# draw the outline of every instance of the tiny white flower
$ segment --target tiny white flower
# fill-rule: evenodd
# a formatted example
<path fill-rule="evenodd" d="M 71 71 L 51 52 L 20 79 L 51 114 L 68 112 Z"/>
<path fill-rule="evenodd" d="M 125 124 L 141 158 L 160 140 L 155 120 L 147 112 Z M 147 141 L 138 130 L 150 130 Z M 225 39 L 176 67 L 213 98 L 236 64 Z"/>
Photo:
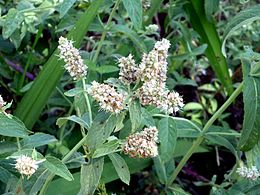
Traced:
<path fill-rule="evenodd" d="M 6 103 L 3 99 L 1 95 L 0 96 L 0 109 L 6 105 Z"/>
<path fill-rule="evenodd" d="M 250 180 L 256 180 L 260 175 L 260 174 L 257 168 L 255 167 L 257 166 L 253 166 L 250 168 L 248 168 L 244 166 L 243 166 L 239 168 L 238 168 L 236 172 L 237 172 L 240 176 Z"/>
<path fill-rule="evenodd" d="M 42 162 L 43 161 L 37 161 L 32 159 L 32 158 L 25 155 L 23 155 L 19 156 L 16 160 L 15 167 L 20 173 L 20 174 L 25 175 L 29 177 L 35 173 L 38 168 L 38 164 Z"/>

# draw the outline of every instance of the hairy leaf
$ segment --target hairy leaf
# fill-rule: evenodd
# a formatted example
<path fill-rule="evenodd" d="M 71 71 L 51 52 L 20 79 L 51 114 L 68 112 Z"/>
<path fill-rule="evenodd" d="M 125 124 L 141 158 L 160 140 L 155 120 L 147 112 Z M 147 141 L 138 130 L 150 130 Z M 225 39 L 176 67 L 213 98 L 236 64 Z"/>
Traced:
<path fill-rule="evenodd" d="M 104 158 L 99 158 L 97 159 L 91 159 L 88 165 L 82 165 L 81 170 L 81 175 L 80 182 L 81 186 L 80 190 L 79 195 L 93 195 L 98 185 L 103 169 L 104 162 Z"/>
<path fill-rule="evenodd" d="M 141 28 L 142 24 L 142 7 L 141 0 L 123 0 L 123 4 L 124 6 L 127 11 L 128 15 L 133 23 L 135 28 L 138 30 Z"/>
<path fill-rule="evenodd" d="M 43 165 L 51 172 L 69 181 L 71 181 L 73 180 L 73 176 L 72 175 L 69 171 L 65 164 L 58 159 L 54 157 L 50 156 L 48 156 L 47 158 L 46 156 L 46 161 L 44 161 Z"/>
<path fill-rule="evenodd" d="M 128 185 L 129 185 L 130 179 L 130 173 L 127 165 L 125 161 L 119 154 L 115 153 L 108 155 L 113 164 L 118 175 L 121 180 Z"/>

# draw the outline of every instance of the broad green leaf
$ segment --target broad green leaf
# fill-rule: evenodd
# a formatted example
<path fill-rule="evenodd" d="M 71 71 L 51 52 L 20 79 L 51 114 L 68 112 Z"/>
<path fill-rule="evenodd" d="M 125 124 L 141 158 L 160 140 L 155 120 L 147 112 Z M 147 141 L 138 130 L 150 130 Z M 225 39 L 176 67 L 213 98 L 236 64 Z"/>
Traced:
<path fill-rule="evenodd" d="M 213 22 L 214 22 L 214 18 L 213 15 L 217 10 L 218 12 L 219 4 L 219 0 L 205 0 L 204 6 L 205 8 L 205 13 L 208 21 Z"/>
<path fill-rule="evenodd" d="M 8 12 L 5 19 L 2 30 L 2 34 L 4 39 L 6 39 L 10 37 L 15 31 L 18 27 L 19 28 L 21 23 L 23 22 L 24 18 L 23 14 L 22 14 L 17 10 L 13 8 L 10 8 Z"/>
<path fill-rule="evenodd" d="M 13 178 L 18 180 L 15 175 L 14 175 L 6 169 L 4 167 L 0 166 L 0 181 L 6 184 L 7 184 L 9 180 Z"/>
<path fill-rule="evenodd" d="M 159 153 L 163 162 L 166 162 L 173 158 L 175 148 L 177 140 L 177 130 L 175 121 L 172 118 L 168 117 L 169 118 L 164 118 L 160 120 L 158 125 L 159 137 L 160 144 L 159 149 L 160 152 Z"/>
<path fill-rule="evenodd" d="M 27 137 L 28 135 L 28 131 L 27 129 L 21 121 L 15 117 L 10 115 L 7 116 L 7 115 L 1 112 L 0 113 L 0 135 L 12 137 L 22 137 L 20 138 Z"/>
<path fill-rule="evenodd" d="M 46 157 L 46 161 L 44 161 L 43 165 L 51 172 L 69 181 L 71 181 L 73 180 L 73 176 L 72 175 L 69 171 L 65 164 L 57 158 L 51 156 L 47 156 L 49 157 Z"/>
<path fill-rule="evenodd" d="M 113 164 L 118 175 L 121 180 L 128 185 L 129 185 L 130 179 L 130 173 L 127 165 L 125 161 L 119 154 L 115 153 L 108 155 Z"/>
<path fill-rule="evenodd" d="M 153 118 L 151 113 L 147 110 L 145 108 L 141 108 L 141 114 L 142 120 L 142 124 L 148 127 L 149 126 L 155 126 L 155 122 Z"/>
<path fill-rule="evenodd" d="M 64 17 L 64 16 L 73 5 L 76 1 L 77 0 L 65 0 L 61 2 L 56 8 L 56 9 L 59 13 L 60 14 L 60 18 Z"/>
<path fill-rule="evenodd" d="M 48 100 L 64 72 L 64 68 L 63 67 L 64 63 L 62 60 L 58 60 L 58 54 L 59 52 L 57 48 L 44 66 L 37 78 L 34 82 L 31 88 L 25 95 L 15 111 L 15 115 L 21 119 L 25 123 L 26 127 L 30 129 L 34 124 L 37 120 L 41 112 Z M 81 42 L 84 38 L 92 21 L 98 12 L 99 8 L 102 4 L 104 0 L 94 0 L 90 5 L 86 11 L 80 16 L 79 20 L 75 22 L 75 25 L 69 33 L 66 38 L 74 40 L 74 46 L 78 48 L 80 46 Z"/>
<path fill-rule="evenodd" d="M 104 158 L 99 158 L 97 159 L 91 159 L 88 165 L 82 165 L 81 170 L 81 175 L 80 182 L 81 186 L 80 190 L 79 195 L 93 195 L 99 183 L 103 169 L 104 163 Z"/>
<path fill-rule="evenodd" d="M 86 143 L 90 149 L 95 149 L 104 143 L 110 135 L 114 130 L 116 125 L 117 119 L 116 115 L 111 115 L 106 119 L 100 120 L 96 118 L 95 119 L 92 124 L 92 125 L 89 129 L 87 136 Z"/>
<path fill-rule="evenodd" d="M 30 190 L 29 195 L 37 195 L 40 190 L 46 181 L 46 180 L 50 174 L 50 172 L 46 170 L 42 173 L 41 174 L 39 177 L 38 176 L 36 182 L 34 183 Z"/>
<path fill-rule="evenodd" d="M 130 118 L 132 126 L 132 132 L 134 132 L 140 127 L 142 120 L 141 110 L 141 106 L 139 101 L 131 101 L 130 105 L 129 106 L 129 110 Z"/>
<path fill-rule="evenodd" d="M 159 180 L 161 184 L 166 184 L 167 182 L 167 178 L 166 169 L 164 164 L 160 157 L 160 155 L 156 156 L 158 157 L 153 158 L 155 169 Z"/>
<path fill-rule="evenodd" d="M 237 153 L 235 147 L 224 137 L 222 137 L 218 135 L 212 135 L 206 134 L 205 138 L 209 140 L 214 143 L 214 144 L 223 146 L 225 147 L 232 152 L 237 159 L 239 159 L 237 155 Z"/>
<path fill-rule="evenodd" d="M 83 92 L 84 90 L 81 88 L 75 88 L 71 89 L 63 94 L 69 97 L 74 97 L 74 96 L 79 94 Z"/>
<path fill-rule="evenodd" d="M 222 47 L 221 49 L 224 56 L 226 56 L 225 47 L 226 42 L 229 37 L 236 31 L 244 25 L 247 25 L 255 21 L 260 19 L 260 4 L 253 6 L 246 9 L 237 14 L 237 15 L 228 22 L 223 38 Z"/>
<path fill-rule="evenodd" d="M 142 23 L 142 17 L 143 19 L 142 12 L 142 7 L 141 0 L 123 0 L 123 4 L 128 14 L 128 15 L 133 23 L 135 28 L 138 30 L 141 29 Z"/>
<path fill-rule="evenodd" d="M 117 140 L 114 140 L 107 142 L 103 144 L 97 148 L 92 156 L 92 158 L 96 158 L 107 155 L 108 154 L 109 154 L 113 153 L 117 151 L 120 145 L 119 146 L 119 141 Z"/>
<path fill-rule="evenodd" d="M 258 77 L 254 77 L 250 76 L 250 64 L 249 60 L 243 59 L 242 62 L 243 73 L 244 81 L 243 90 L 244 112 L 244 118 L 242 132 L 239 144 L 240 149 L 243 151 L 247 151 L 254 147 L 255 143 L 256 144 L 260 137 L 260 130 L 259 132 L 260 124 L 260 78 Z"/>
<path fill-rule="evenodd" d="M 260 151 L 260 141 L 258 141 L 256 145 L 250 150 L 245 152 L 246 157 L 248 166 L 251 167 L 249 166 L 253 166 L 257 165 L 258 161 L 259 163 Z"/>
<path fill-rule="evenodd" d="M 0 157 L 3 155 L 4 156 L 14 152 L 17 150 L 17 144 L 13 142 L 7 141 L 4 141 L 0 142 Z"/>
<path fill-rule="evenodd" d="M 41 133 L 36 133 L 34 134 L 29 136 L 25 138 L 21 141 L 21 144 L 23 148 L 35 148 L 41 146 L 46 145 L 50 143 L 56 142 L 58 140 L 52 135 Z"/>
<path fill-rule="evenodd" d="M 173 194 L 174 195 L 190 195 L 190 193 L 184 191 L 179 185 L 175 184 L 173 184 L 173 185 L 169 187 L 169 189 Z"/>
<path fill-rule="evenodd" d="M 89 125 L 86 121 L 79 117 L 74 115 L 71 115 L 73 116 L 59 118 L 56 123 L 57 126 L 58 124 L 59 128 L 65 124 L 68 120 L 72 121 L 82 126 L 87 129 L 89 128 Z"/>

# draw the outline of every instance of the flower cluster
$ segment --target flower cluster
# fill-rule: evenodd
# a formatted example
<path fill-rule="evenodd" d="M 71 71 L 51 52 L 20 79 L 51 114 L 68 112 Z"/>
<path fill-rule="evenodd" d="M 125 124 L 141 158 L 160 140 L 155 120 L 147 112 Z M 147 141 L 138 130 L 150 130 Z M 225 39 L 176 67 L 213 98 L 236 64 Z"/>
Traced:
<path fill-rule="evenodd" d="M 139 89 L 138 93 L 140 98 L 140 102 L 144 105 L 154 105 L 162 110 L 167 113 L 172 113 L 177 111 L 184 106 L 182 97 L 176 92 L 171 92 L 166 88 L 167 70 L 167 61 L 168 51 L 170 44 L 168 40 L 162 38 L 162 41 L 156 42 L 154 47 L 152 51 L 147 54 L 143 55 L 142 61 L 139 67 L 139 71 L 138 75 L 140 75 L 140 80 L 144 82 L 142 87 Z"/>
<path fill-rule="evenodd" d="M 249 168 L 243 166 L 239 168 L 238 168 L 236 172 L 242 177 L 243 177 L 250 180 L 256 180 L 260 175 L 260 174 L 257 168 L 255 167 L 257 166 L 251 166 L 253 167 Z"/>
<path fill-rule="evenodd" d="M 122 94 L 117 92 L 114 87 L 112 87 L 109 85 L 105 84 L 101 84 L 95 81 L 93 81 L 91 86 L 88 91 L 88 92 L 99 104 L 101 108 L 107 111 L 112 112 L 117 114 L 118 113 L 125 107 L 123 107 L 124 95 Z"/>
<path fill-rule="evenodd" d="M 128 57 L 123 57 L 118 60 L 119 62 L 120 71 L 119 74 L 120 75 L 119 79 L 123 81 L 124 83 L 129 84 L 134 83 L 137 79 L 137 71 L 138 69 L 134 59 L 133 58 L 133 57 L 130 53 Z"/>
<path fill-rule="evenodd" d="M 156 33 L 159 29 L 158 25 L 154 24 L 152 24 L 150 25 L 145 27 L 146 33 L 148 34 L 152 34 Z"/>
<path fill-rule="evenodd" d="M 64 60 L 66 64 L 65 63 L 65 68 L 69 73 L 71 77 L 75 80 L 77 80 L 87 75 L 87 68 L 83 62 L 83 61 L 79 53 L 78 49 L 75 48 L 72 43 L 74 43 L 73 42 L 64 37 L 60 37 L 59 40 L 59 44 L 58 48 L 60 51 L 60 58 Z"/>
<path fill-rule="evenodd" d="M 4 107 L 6 104 L 6 103 L 3 99 L 1 95 L 0 96 L 0 109 Z"/>
<path fill-rule="evenodd" d="M 158 148 L 156 143 L 158 142 L 158 131 L 156 127 L 150 127 L 148 128 L 144 128 L 143 131 L 133 134 L 128 137 L 127 138 L 126 142 L 123 147 L 123 151 L 124 153 L 129 155 L 134 158 L 135 157 L 143 158 L 154 157 L 158 155 Z"/>
<path fill-rule="evenodd" d="M 34 174 L 38 167 L 38 165 L 36 165 L 40 162 L 36 162 L 38 161 L 32 159 L 32 158 L 25 155 L 22 155 L 16 159 L 16 161 L 15 168 L 21 173 L 19 174 L 25 175 L 29 177 L 33 174 Z"/>

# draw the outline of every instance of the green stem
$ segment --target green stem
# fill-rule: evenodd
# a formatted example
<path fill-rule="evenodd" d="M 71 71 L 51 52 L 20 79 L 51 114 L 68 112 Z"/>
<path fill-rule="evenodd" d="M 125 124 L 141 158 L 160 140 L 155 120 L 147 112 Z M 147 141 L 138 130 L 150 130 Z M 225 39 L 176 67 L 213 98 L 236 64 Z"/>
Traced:
<path fill-rule="evenodd" d="M 102 33 L 97 49 L 94 57 L 93 60 L 94 64 L 96 62 L 102 47 L 104 40 L 106 36 L 107 30 L 113 18 L 113 16 L 120 2 L 120 0 L 117 0 L 111 12 L 107 22 L 105 26 L 105 28 L 103 32 Z"/>
<path fill-rule="evenodd" d="M 86 140 L 87 136 L 83 137 L 74 147 L 74 148 L 71 149 L 70 152 L 69 152 L 63 157 L 62 162 L 65 163 L 79 148 L 83 145 Z M 45 194 L 50 182 L 51 182 L 55 175 L 56 174 L 51 174 L 46 180 L 39 194 L 39 195 L 43 195 Z"/>
<path fill-rule="evenodd" d="M 204 139 L 204 136 L 210 127 L 219 117 L 226 109 L 235 99 L 241 92 L 243 88 L 243 83 L 240 83 L 240 84 L 238 87 L 232 94 L 228 99 L 218 110 L 210 119 L 206 124 L 203 129 L 199 137 L 194 141 L 192 146 L 182 159 L 178 165 L 170 178 L 169 183 L 171 185 L 188 160 L 196 150 L 200 144 L 201 144 Z"/>
<path fill-rule="evenodd" d="M 82 81 L 84 92 L 83 92 L 87 106 L 89 115 L 90 123 L 90 127 L 91 125 L 93 120 L 92 116 L 92 112 L 90 102 L 88 96 L 88 94 L 86 92 L 86 85 L 85 80 L 83 77 Z"/>
<path fill-rule="evenodd" d="M 19 137 L 16 137 L 18 150 L 19 152 L 21 150 L 21 146 L 20 142 Z"/>

